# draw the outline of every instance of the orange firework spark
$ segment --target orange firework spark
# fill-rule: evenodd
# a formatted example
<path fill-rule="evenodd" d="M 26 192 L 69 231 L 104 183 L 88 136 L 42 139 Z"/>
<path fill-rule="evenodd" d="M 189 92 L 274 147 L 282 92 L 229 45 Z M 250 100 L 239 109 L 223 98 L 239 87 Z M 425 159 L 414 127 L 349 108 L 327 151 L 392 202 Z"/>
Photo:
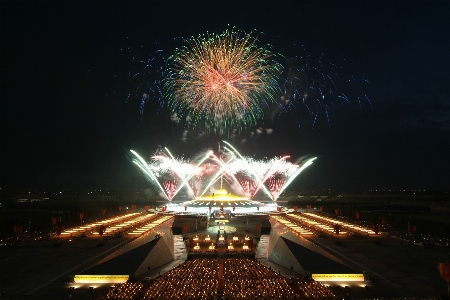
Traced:
<path fill-rule="evenodd" d="M 263 118 L 262 104 L 266 103 L 273 103 L 278 89 L 277 81 L 282 69 L 280 64 L 276 62 L 277 55 L 272 52 L 270 45 L 258 46 L 258 38 L 253 31 L 248 34 L 240 30 L 229 29 L 221 34 L 209 34 L 201 35 L 197 38 L 190 38 L 185 41 L 186 45 L 176 50 L 169 60 L 169 71 L 165 81 L 166 94 L 170 100 L 172 111 L 180 116 L 184 115 L 193 127 L 202 127 L 207 131 L 223 133 L 233 129 L 242 129 L 255 124 Z"/>

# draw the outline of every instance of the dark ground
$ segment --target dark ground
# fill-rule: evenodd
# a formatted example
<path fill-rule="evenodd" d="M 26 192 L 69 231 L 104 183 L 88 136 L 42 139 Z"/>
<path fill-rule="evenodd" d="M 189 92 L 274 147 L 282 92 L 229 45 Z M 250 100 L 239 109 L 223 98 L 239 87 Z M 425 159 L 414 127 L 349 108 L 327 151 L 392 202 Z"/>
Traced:
<path fill-rule="evenodd" d="M 353 298 L 380 297 L 399 297 L 428 296 L 444 294 L 448 291 L 446 284 L 437 271 L 437 263 L 445 259 L 449 255 L 441 250 L 426 249 L 416 246 L 409 246 L 403 241 L 390 237 L 361 237 L 347 236 L 325 237 L 309 236 L 308 239 L 331 252 L 356 270 L 367 270 L 372 274 L 373 282 L 368 283 L 370 289 L 354 286 L 350 286 L 350 292 Z M 85 237 L 75 239 L 71 242 L 64 239 L 59 247 L 52 246 L 56 238 L 45 241 L 35 241 L 28 246 L 14 247 L 0 247 L 0 283 L 6 294 L 1 299 L 69 299 L 69 294 L 72 294 L 72 299 L 96 299 L 99 294 L 107 293 L 108 285 L 90 291 L 86 285 L 74 290 L 69 290 L 69 285 L 63 284 L 68 274 L 73 274 L 103 257 L 113 249 L 131 241 L 128 236 L 118 238 L 106 239 L 104 247 L 96 247 L 99 238 Z M 257 236 L 255 230 L 255 224 L 261 224 L 263 218 L 257 217 L 249 221 L 249 233 L 243 218 L 235 218 L 227 225 L 236 227 L 236 233 Z M 208 234 L 205 222 L 199 222 L 198 231 L 195 231 L 195 220 L 188 217 L 182 217 L 181 223 L 188 224 L 189 231 L 187 236 L 194 236 L 198 234 Z M 287 269 L 269 262 L 262 260 L 281 272 L 293 276 Z M 144 274 L 139 277 L 159 275 L 155 274 Z M 342 245 L 336 245 L 334 241 L 341 241 Z M 375 245 L 374 240 L 381 243 Z"/>

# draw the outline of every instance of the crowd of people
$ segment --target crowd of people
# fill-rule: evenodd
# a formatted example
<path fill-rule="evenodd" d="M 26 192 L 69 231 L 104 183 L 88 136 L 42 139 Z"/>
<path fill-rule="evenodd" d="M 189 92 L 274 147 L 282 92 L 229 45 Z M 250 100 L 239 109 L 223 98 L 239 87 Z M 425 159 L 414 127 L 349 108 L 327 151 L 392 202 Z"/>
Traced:
<path fill-rule="evenodd" d="M 248 258 L 243 258 L 238 261 L 235 259 L 224 259 L 224 278 L 223 299 L 296 299 L 298 298 L 288 279 L 263 265 Z"/>
<path fill-rule="evenodd" d="M 218 259 L 212 258 L 213 259 L 203 258 L 204 259 L 194 258 L 196 259 L 189 260 L 177 267 L 154 279 L 149 288 L 146 290 L 141 299 L 214 299 L 217 295 L 218 273 Z"/>
<path fill-rule="evenodd" d="M 209 258 L 193 258 L 162 275 L 158 276 L 149 282 L 116 284 L 106 295 L 101 297 L 102 300 L 114 300 L 129 299 L 136 300 L 165 299 L 221 299 L 225 300 L 232 299 L 315 299 L 330 300 L 347 299 L 348 294 L 345 288 L 338 286 L 327 286 L 312 280 L 299 280 L 295 278 L 287 278 L 275 271 L 250 258 L 234 258 L 213 257 Z M 441 300 L 439 296 L 431 297 L 400 298 L 404 300 Z M 221 267 L 223 271 L 223 281 L 219 282 L 220 272 Z M 388 300 L 400 300 L 395 298 L 383 298 Z M 368 298 L 358 300 L 374 300 Z"/>
<path fill-rule="evenodd" d="M 295 282 L 283 276 L 271 269 L 249 258 L 193 258 L 166 273 L 155 278 L 145 285 L 138 283 L 132 283 L 116 284 L 101 300 L 138 299 L 142 300 L 159 299 L 215 299 L 219 294 L 224 299 L 320 299 L 314 296 L 322 295 L 331 296 L 330 289 L 319 283 L 312 283 Z M 223 264 L 223 284 L 219 289 L 219 264 Z"/>
<path fill-rule="evenodd" d="M 113 300 L 132 299 L 139 299 L 141 295 L 140 296 L 141 291 L 144 286 L 142 283 L 134 282 L 128 282 L 126 283 L 120 283 L 116 284 L 111 288 L 110 289 L 106 295 L 102 297 L 102 300 L 110 300 L 115 299 Z"/>
<path fill-rule="evenodd" d="M 336 299 L 337 296 L 345 296 L 339 285 L 337 291 L 335 287 L 327 286 L 315 281 L 293 281 L 294 286 L 302 292 L 302 296 L 306 299 Z M 341 297 L 339 297 L 339 299 L 344 299 Z"/>

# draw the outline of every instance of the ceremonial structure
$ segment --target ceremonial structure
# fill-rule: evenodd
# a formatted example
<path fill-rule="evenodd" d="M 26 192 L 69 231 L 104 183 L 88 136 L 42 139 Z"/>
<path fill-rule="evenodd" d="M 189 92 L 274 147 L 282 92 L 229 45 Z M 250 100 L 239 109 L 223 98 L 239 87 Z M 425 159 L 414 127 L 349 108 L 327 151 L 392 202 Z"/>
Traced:
<path fill-rule="evenodd" d="M 242 196 L 238 196 L 228 193 L 226 189 L 222 188 L 208 196 L 194 198 L 196 199 L 178 203 L 174 202 L 166 205 L 165 210 L 169 212 L 180 213 L 202 214 L 203 215 L 214 218 L 222 218 L 225 216 L 234 216 L 249 215 L 261 213 L 267 214 L 268 213 L 272 213 L 282 209 L 275 203 L 265 203 L 253 200 Z"/>
<path fill-rule="evenodd" d="M 209 219 L 205 214 L 178 212 L 162 207 L 152 208 L 148 205 L 140 208 L 135 205 L 128 211 L 90 223 L 57 231 L 48 241 L 30 242 L 41 245 L 33 251 L 20 248 L 20 255 L 11 252 L 10 258 L 2 262 L 6 268 L 26 267 L 34 270 L 32 279 L 26 274 L 14 280 L 5 273 L 0 278 L 5 285 L 5 295 L 25 295 L 31 299 L 48 299 L 49 295 L 58 299 L 72 297 L 78 299 L 279 299 L 370 299 L 406 296 L 432 295 L 440 280 L 438 272 L 423 272 L 431 278 L 436 277 L 436 284 L 417 280 L 407 290 L 400 287 L 412 279 L 398 279 L 396 271 L 392 271 L 385 261 L 405 259 L 405 251 L 419 263 L 423 257 L 438 261 L 437 253 L 410 248 L 375 228 L 369 228 L 358 222 L 350 222 L 338 217 L 322 213 L 319 208 L 307 205 L 303 208 L 295 207 L 266 212 L 260 210 L 253 213 L 237 214 L 238 205 L 250 207 L 254 201 L 230 196 L 224 192 L 191 201 L 186 205 L 205 209 L 209 214 L 209 204 L 216 203 L 217 207 L 212 206 Z M 46 269 L 38 269 L 41 262 L 45 262 Z"/>
<path fill-rule="evenodd" d="M 405 290 L 393 280 L 409 284 L 398 272 L 389 268 L 390 258 L 395 261 L 404 259 L 406 251 L 377 225 L 360 222 L 359 213 L 354 221 L 339 217 L 339 209 L 335 209 L 336 215 L 325 214 L 321 208 L 305 202 L 301 207 L 280 201 L 279 197 L 296 176 L 313 162 L 315 158 L 296 163 L 288 163 L 284 157 L 262 162 L 243 157 L 235 150 L 216 156 L 208 151 L 199 162 L 187 162 L 174 158 L 167 149 L 165 154 L 156 154 L 149 163 L 133 152 L 133 161 L 156 188 L 162 200 L 138 206 L 134 201 L 124 212 L 121 205 L 106 218 L 104 208 L 101 219 L 83 223 L 83 213 L 80 214 L 81 225 L 68 228 L 57 225 L 57 218 L 52 218 L 55 233 L 45 245 L 50 247 L 39 249 L 39 257 L 49 269 L 44 270 L 37 265 L 34 253 L 10 253 L 10 257 L 2 261 L 6 269 L 21 266 L 37 270 L 32 276 L 13 280 L 6 275 L 0 275 L 0 279 L 7 287 L 7 295 L 17 293 L 38 299 L 56 298 L 97 299 L 316 299 L 375 299 L 380 297 L 430 295 L 436 286 L 416 279 L 409 290 Z M 408 251 L 408 255 L 415 255 L 415 261 L 420 262 L 425 253 Z M 441 258 L 431 253 L 428 258 L 438 262 Z M 439 275 L 426 273 L 430 279 Z M 68 261 L 63 254 L 70 253 Z"/>
<path fill-rule="evenodd" d="M 275 215 L 259 210 L 259 214 L 248 214 L 238 215 L 235 206 L 240 205 L 251 211 L 251 205 L 258 205 L 258 202 L 227 194 L 222 188 L 219 193 L 180 204 L 180 206 L 190 205 L 210 212 L 211 217 L 206 219 L 203 215 L 184 214 L 162 207 L 156 215 L 150 212 L 133 215 L 123 223 L 130 224 L 138 219 L 147 220 L 127 230 L 126 235 L 136 235 L 135 239 L 75 275 L 72 282 L 68 284 L 74 293 L 90 287 L 108 291 L 101 295 L 102 299 L 233 299 L 247 298 L 258 299 L 304 299 L 310 297 L 325 296 L 331 299 L 345 295 L 344 289 L 322 284 L 304 276 L 310 273 L 321 281 L 356 282 L 365 285 L 363 273 L 358 273 L 340 259 L 321 249 L 315 249 L 311 243 L 302 237 L 313 232 L 305 226 L 299 225 L 290 227 L 286 220 L 291 220 L 296 214 L 287 215 L 275 209 Z M 109 224 L 108 228 L 121 228 L 120 224 Z M 119 232 L 106 231 L 113 236 Z M 217 204 L 219 209 L 214 208 L 213 203 Z M 285 271 L 275 270 L 282 267 Z M 79 232 L 73 228 L 70 232 Z"/>

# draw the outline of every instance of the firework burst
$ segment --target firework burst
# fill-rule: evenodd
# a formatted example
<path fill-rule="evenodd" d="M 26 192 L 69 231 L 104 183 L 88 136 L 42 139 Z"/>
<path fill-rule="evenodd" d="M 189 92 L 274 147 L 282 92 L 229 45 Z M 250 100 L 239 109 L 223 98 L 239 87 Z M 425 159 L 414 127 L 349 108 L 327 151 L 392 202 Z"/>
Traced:
<path fill-rule="evenodd" d="M 221 34 L 207 34 L 194 38 L 187 39 L 184 46 L 177 49 L 168 61 L 169 67 L 164 85 L 165 93 L 171 105 L 172 113 L 185 118 L 189 126 L 193 127 L 202 128 L 210 132 L 222 133 L 229 132 L 234 129 L 243 129 L 254 125 L 263 119 L 263 104 L 273 103 L 278 92 L 278 77 L 281 72 L 281 65 L 276 62 L 276 56 L 269 45 L 258 46 L 258 38 L 254 31 L 248 34 L 240 30 L 229 29 Z"/>
<path fill-rule="evenodd" d="M 262 160 L 242 156 L 230 143 L 223 141 L 228 146 L 224 148 L 226 157 L 217 157 L 211 149 L 203 153 L 200 160 L 192 161 L 174 157 L 167 148 L 152 157 L 150 162 L 148 163 L 134 151 L 130 150 L 130 159 L 159 191 L 161 196 L 170 201 L 184 188 L 189 196 L 195 198 L 203 195 L 219 182 L 221 189 L 223 181 L 238 194 L 243 195 L 250 199 L 254 197 L 259 190 L 275 202 L 282 193 L 303 170 L 313 163 L 316 157 L 304 160 L 300 159 L 294 163 L 287 162 L 288 156 Z"/>
<path fill-rule="evenodd" d="M 369 98 L 364 94 L 360 95 L 366 88 L 361 86 L 369 83 L 365 78 L 359 79 L 352 75 L 346 74 L 346 59 L 340 56 L 333 60 L 329 60 L 323 53 L 317 57 L 307 53 L 305 49 L 301 49 L 298 54 L 284 61 L 284 71 L 280 79 L 280 87 L 281 93 L 278 100 L 279 105 L 274 108 L 271 113 L 272 119 L 279 113 L 287 113 L 292 114 L 294 120 L 296 120 L 299 127 L 301 123 L 306 124 L 311 124 L 312 129 L 320 121 L 326 120 L 326 122 L 330 127 L 330 112 L 335 108 L 344 104 L 351 105 L 357 99 L 360 109 L 363 101 L 371 105 Z"/>
<path fill-rule="evenodd" d="M 267 125 L 274 126 L 280 122 L 284 127 L 287 122 L 300 128 L 314 128 L 326 124 L 330 128 L 335 111 L 340 107 L 357 105 L 361 108 L 372 105 L 366 93 L 368 81 L 363 77 L 349 73 L 354 67 L 349 68 L 348 63 L 342 54 L 311 53 L 302 45 L 291 44 L 286 45 L 284 40 L 277 41 L 268 37 L 276 49 L 285 49 L 282 55 L 274 53 L 270 45 L 262 45 L 256 30 L 248 33 L 234 28 L 230 28 L 221 34 L 207 33 L 196 37 L 168 40 L 150 43 L 145 46 L 125 46 L 121 49 L 119 62 L 124 61 L 114 76 L 115 85 L 113 93 L 125 97 L 130 106 L 138 107 L 142 123 L 148 120 L 154 121 L 154 114 L 162 115 L 172 122 L 183 127 L 184 133 L 197 130 L 201 133 L 226 133 L 230 137 Z M 126 89 L 120 88 L 126 83 Z"/>
<path fill-rule="evenodd" d="M 117 69 L 113 75 L 114 87 L 112 94 L 124 97 L 127 104 L 134 108 L 137 108 L 142 122 L 144 122 L 144 112 L 147 110 L 151 112 L 162 113 L 166 109 L 166 105 L 161 86 L 161 82 L 163 78 L 166 67 L 166 56 L 164 51 L 156 42 L 152 45 L 142 46 L 138 46 L 127 38 L 126 43 L 118 52 L 117 59 Z"/>

